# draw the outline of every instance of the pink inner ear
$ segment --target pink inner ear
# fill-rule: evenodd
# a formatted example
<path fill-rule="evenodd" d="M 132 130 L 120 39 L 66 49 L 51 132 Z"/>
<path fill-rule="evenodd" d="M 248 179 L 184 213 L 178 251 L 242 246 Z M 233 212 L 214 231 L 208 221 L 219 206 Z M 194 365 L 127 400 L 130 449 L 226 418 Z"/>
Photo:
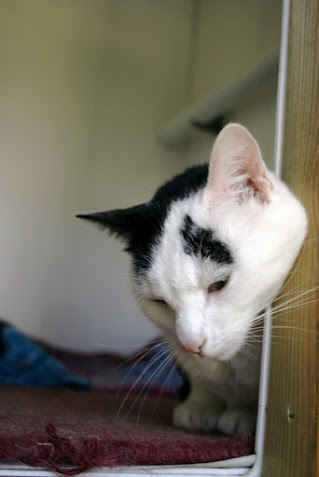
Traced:
<path fill-rule="evenodd" d="M 221 132 L 216 139 L 211 156 L 209 170 L 209 175 L 204 197 L 210 204 L 226 200 L 237 196 L 248 190 L 253 191 L 256 198 L 262 202 L 270 202 L 270 192 L 273 188 L 257 142 L 246 128 L 238 124 L 228 124 Z"/>

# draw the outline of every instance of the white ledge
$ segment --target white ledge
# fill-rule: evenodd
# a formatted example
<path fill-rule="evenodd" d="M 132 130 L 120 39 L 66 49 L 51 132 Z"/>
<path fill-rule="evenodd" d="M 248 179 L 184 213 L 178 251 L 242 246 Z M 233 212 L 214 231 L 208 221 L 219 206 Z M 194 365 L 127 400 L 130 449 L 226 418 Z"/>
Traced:
<path fill-rule="evenodd" d="M 278 75 L 279 54 L 277 53 L 265 59 L 243 77 L 235 83 L 218 92 L 208 96 L 206 99 L 199 103 L 188 107 L 176 116 L 161 129 L 158 136 L 160 143 L 167 146 L 174 146 L 186 140 L 194 130 L 193 121 L 204 123 L 212 120 L 218 116 L 227 114 L 230 110 L 234 109 L 239 102 L 252 93 L 256 91 L 269 80 L 274 78 Z"/>

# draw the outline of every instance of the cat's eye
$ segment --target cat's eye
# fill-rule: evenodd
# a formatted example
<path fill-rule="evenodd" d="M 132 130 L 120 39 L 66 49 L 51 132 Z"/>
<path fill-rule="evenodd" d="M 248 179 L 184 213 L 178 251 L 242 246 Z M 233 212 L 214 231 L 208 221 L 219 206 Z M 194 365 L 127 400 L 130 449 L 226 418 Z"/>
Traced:
<path fill-rule="evenodd" d="M 224 279 L 226 280 L 220 280 L 213 283 L 209 285 L 208 289 L 208 293 L 212 293 L 216 291 L 218 291 L 224 288 L 227 283 L 228 279 Z"/>
<path fill-rule="evenodd" d="M 156 303 L 166 305 L 166 301 L 162 299 L 155 298 L 154 297 L 152 301 Z"/>

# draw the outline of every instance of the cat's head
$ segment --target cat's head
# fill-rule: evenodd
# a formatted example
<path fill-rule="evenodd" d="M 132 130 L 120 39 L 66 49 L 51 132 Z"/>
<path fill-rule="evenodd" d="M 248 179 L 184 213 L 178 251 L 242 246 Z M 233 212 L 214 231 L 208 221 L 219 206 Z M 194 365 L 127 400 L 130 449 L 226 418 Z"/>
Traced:
<path fill-rule="evenodd" d="M 224 128 L 215 141 L 209 164 L 190 168 L 161 187 L 150 201 L 144 204 L 126 209 L 83 215 L 79 216 L 96 223 L 123 239 L 132 258 L 133 285 L 141 307 L 150 320 L 160 327 L 181 352 L 191 352 L 203 357 L 229 360 L 241 349 L 257 314 L 261 312 L 277 295 L 298 254 L 306 233 L 307 220 L 304 208 L 287 187 L 265 167 L 257 142 L 242 125 L 230 124 Z"/>

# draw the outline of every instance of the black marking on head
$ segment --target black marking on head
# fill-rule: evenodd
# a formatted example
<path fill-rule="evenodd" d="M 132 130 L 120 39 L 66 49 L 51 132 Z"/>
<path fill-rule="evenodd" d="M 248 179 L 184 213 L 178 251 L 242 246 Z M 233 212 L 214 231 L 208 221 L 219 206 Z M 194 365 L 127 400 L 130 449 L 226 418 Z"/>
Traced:
<path fill-rule="evenodd" d="M 152 253 L 154 246 L 158 243 L 163 231 L 163 226 L 172 202 L 184 199 L 195 193 L 200 189 L 206 186 L 208 174 L 208 164 L 192 167 L 179 174 L 158 189 L 153 198 L 147 203 L 126 209 L 121 209 L 91 214 L 82 214 L 77 217 L 99 224 L 103 228 L 107 228 L 110 232 L 123 239 L 127 245 L 125 251 L 129 252 L 133 259 L 133 267 L 135 275 L 140 275 L 151 266 L 152 260 Z"/>
<path fill-rule="evenodd" d="M 183 248 L 186 254 L 191 255 L 200 256 L 203 258 L 208 258 L 220 264 L 231 264 L 233 260 L 232 256 L 227 246 L 214 237 L 213 231 L 209 229 L 205 229 L 200 227 L 195 224 L 189 215 L 185 215 L 182 227 L 180 230 L 183 242 Z"/>

